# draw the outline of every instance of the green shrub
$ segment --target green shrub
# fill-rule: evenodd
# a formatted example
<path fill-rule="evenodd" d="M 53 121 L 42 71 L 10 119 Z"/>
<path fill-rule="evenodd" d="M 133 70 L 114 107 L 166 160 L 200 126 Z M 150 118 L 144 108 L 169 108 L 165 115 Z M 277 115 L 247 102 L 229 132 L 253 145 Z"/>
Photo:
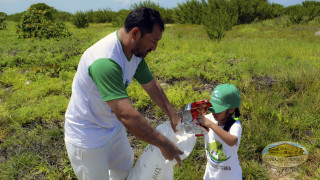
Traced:
<path fill-rule="evenodd" d="M 129 15 L 130 11 L 131 10 L 121 9 L 123 10 L 119 10 L 113 18 L 112 21 L 112 26 L 115 27 L 120 27 L 124 26 L 124 23 L 127 16 Z"/>
<path fill-rule="evenodd" d="M 53 7 L 49 6 L 44 3 L 38 3 L 36 4 L 32 4 L 29 8 L 29 9 L 33 9 L 40 10 L 42 11 L 44 16 L 49 19 L 52 20 L 53 20 L 52 15 L 52 13 L 54 9 Z"/>
<path fill-rule="evenodd" d="M 90 10 L 86 12 L 86 16 L 89 23 L 104 23 L 108 22 L 108 23 L 112 22 L 112 18 L 113 20 L 117 12 L 112 11 L 110 8 L 105 8 L 107 9 L 100 9 L 97 11 Z"/>
<path fill-rule="evenodd" d="M 307 8 L 306 9 L 306 12 L 308 16 L 308 21 L 312 21 L 313 20 L 318 16 L 320 16 L 320 2 L 314 1 L 306 1 L 302 2 L 303 7 Z"/>
<path fill-rule="evenodd" d="M 173 16 L 173 9 L 169 9 L 170 8 L 166 9 L 162 10 L 164 11 L 160 11 L 160 13 L 163 19 L 165 24 L 170 24 L 174 23 Z"/>
<path fill-rule="evenodd" d="M 24 12 L 22 16 L 20 21 L 17 26 L 17 32 L 19 36 L 19 37 L 28 38 L 33 38 L 31 37 L 40 38 L 44 38 L 48 39 L 53 38 L 62 38 L 70 36 L 71 34 L 67 29 L 65 25 L 61 22 L 56 23 L 50 19 L 51 17 L 52 16 L 48 14 L 48 11 L 38 10 L 34 8 L 29 8 L 28 10 Z"/>
<path fill-rule="evenodd" d="M 204 10 L 203 23 L 205 26 L 208 35 L 210 39 L 212 39 L 221 40 L 225 35 L 225 31 L 230 30 L 235 23 L 237 22 L 238 16 L 237 11 L 237 7 L 232 3 L 227 1 L 213 0 L 208 0 L 208 1 L 204 6 Z"/>
<path fill-rule="evenodd" d="M 290 6 L 286 8 L 286 14 L 288 14 L 290 21 L 293 24 L 298 24 L 303 21 L 304 14 L 305 16 L 306 14 L 306 9 L 301 5 L 300 4 L 296 5 Z"/>
<path fill-rule="evenodd" d="M 122 27 L 124 25 L 125 19 L 121 17 L 117 17 L 117 16 L 113 18 L 112 21 L 112 26 L 115 27 Z"/>
<path fill-rule="evenodd" d="M 57 10 L 54 9 L 52 13 L 52 16 L 54 20 L 63 21 L 71 21 L 72 17 L 72 14 L 68 12 L 65 12 Z"/>
<path fill-rule="evenodd" d="M 86 11 L 86 15 L 88 22 L 89 23 L 93 23 L 94 22 L 94 18 L 95 12 L 92 10 L 88 10 L 90 11 Z"/>
<path fill-rule="evenodd" d="M 150 0 L 145 0 L 147 1 L 140 1 L 139 3 L 135 3 L 131 5 L 130 9 L 135 9 L 139 7 L 149 7 L 154 9 L 158 11 L 162 17 L 163 21 L 167 24 L 168 23 L 172 23 L 174 22 L 172 17 L 173 9 L 166 9 L 162 7 L 160 7 L 159 3 L 156 3 Z"/>
<path fill-rule="evenodd" d="M 173 16 L 174 22 L 184 24 L 201 24 L 203 8 L 204 3 L 202 3 L 196 0 L 188 0 L 184 3 L 180 4 L 178 2 L 178 7 L 174 9 L 173 14 Z"/>
<path fill-rule="evenodd" d="M 16 22 L 20 22 L 20 20 L 22 16 L 23 12 L 18 13 L 12 14 L 7 16 L 7 20 L 13 21 Z"/>
<path fill-rule="evenodd" d="M 273 11 L 272 17 L 280 17 L 282 14 L 283 16 L 284 6 L 276 3 L 272 3 L 274 4 L 271 4 Z"/>
<path fill-rule="evenodd" d="M 81 11 L 77 11 L 75 15 L 73 16 L 72 23 L 78 28 L 85 28 L 89 26 L 88 18 L 87 17 L 86 13 Z"/>
<path fill-rule="evenodd" d="M 5 23 L 5 21 L 7 18 L 7 14 L 3 12 L 0 12 L 0 29 L 6 29 L 7 23 Z"/>
<path fill-rule="evenodd" d="M 93 22 L 98 23 L 100 23 L 111 22 L 114 15 L 114 12 L 109 8 L 105 9 L 99 9 L 98 11 L 94 12 Z"/>
<path fill-rule="evenodd" d="M 237 7 L 238 15 L 238 24 L 244 24 L 259 20 L 259 21 L 276 17 L 280 16 L 282 12 L 283 6 L 279 4 L 269 4 L 268 1 L 262 0 L 249 0 L 251 1 L 245 0 L 233 0 Z"/>
<path fill-rule="evenodd" d="M 131 5 L 130 9 L 133 9 L 131 10 L 141 7 L 149 7 L 154 9 L 158 11 L 159 11 L 160 7 L 161 9 L 160 5 L 150 0 L 145 0 L 147 1 L 140 1 L 139 3 L 135 3 Z"/>
<path fill-rule="evenodd" d="M 38 3 L 30 6 L 30 8 L 33 8 L 39 10 L 46 11 L 46 12 L 45 16 L 51 20 L 56 21 L 54 20 L 63 21 L 70 21 L 72 16 L 72 14 L 67 12 L 60 11 L 52 7 L 47 5 L 44 3 Z"/>

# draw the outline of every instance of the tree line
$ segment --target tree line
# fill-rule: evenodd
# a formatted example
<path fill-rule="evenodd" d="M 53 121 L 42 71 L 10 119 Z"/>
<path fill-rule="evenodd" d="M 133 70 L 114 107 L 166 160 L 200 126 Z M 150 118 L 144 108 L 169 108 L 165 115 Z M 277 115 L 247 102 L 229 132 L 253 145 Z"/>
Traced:
<path fill-rule="evenodd" d="M 235 25 L 244 24 L 280 17 L 286 17 L 288 21 L 287 25 L 293 24 L 306 23 L 313 21 L 320 22 L 320 2 L 316 1 L 305 1 L 301 4 L 285 7 L 282 5 L 275 3 L 269 3 L 268 0 L 187 0 L 182 3 L 178 3 L 176 8 L 163 8 L 158 4 L 150 0 L 146 1 L 142 1 L 131 5 L 129 9 L 122 9 L 116 12 L 109 8 L 99 9 L 95 11 L 91 10 L 85 11 L 79 11 L 73 14 L 58 10 L 43 3 L 34 4 L 26 11 L 7 16 L 5 13 L 0 13 L 0 23 L 0 27 L 5 28 L 4 20 L 6 19 L 20 22 L 22 28 L 24 28 L 28 22 L 25 24 L 21 23 L 23 18 L 28 19 L 26 14 L 30 13 L 30 9 L 39 14 L 37 11 L 41 11 L 47 20 L 58 22 L 69 21 L 79 28 L 83 28 L 88 27 L 89 23 L 111 23 L 113 26 L 118 27 L 122 26 L 126 17 L 132 9 L 142 6 L 151 7 L 159 11 L 163 18 L 166 24 L 195 24 L 204 25 L 205 28 L 210 38 L 219 40 L 223 38 L 226 31 L 230 29 Z M 64 26 L 60 24 L 59 26 Z"/>

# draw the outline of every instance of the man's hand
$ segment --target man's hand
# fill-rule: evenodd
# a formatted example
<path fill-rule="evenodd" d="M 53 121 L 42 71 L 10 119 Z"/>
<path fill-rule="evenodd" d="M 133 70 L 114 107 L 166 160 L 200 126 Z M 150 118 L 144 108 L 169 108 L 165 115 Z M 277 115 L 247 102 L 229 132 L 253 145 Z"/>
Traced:
<path fill-rule="evenodd" d="M 178 165 L 179 165 L 180 168 L 182 164 L 181 161 L 180 156 L 178 155 L 183 155 L 184 153 L 184 152 L 180 150 L 177 146 L 170 141 L 167 142 L 169 143 L 161 147 L 159 147 L 159 148 L 162 154 L 165 159 L 171 160 L 175 159 L 176 160 Z"/>

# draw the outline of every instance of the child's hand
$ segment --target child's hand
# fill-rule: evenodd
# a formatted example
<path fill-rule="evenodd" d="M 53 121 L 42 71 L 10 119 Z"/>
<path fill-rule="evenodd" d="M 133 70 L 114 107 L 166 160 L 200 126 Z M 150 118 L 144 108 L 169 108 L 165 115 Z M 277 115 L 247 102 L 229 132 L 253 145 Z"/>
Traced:
<path fill-rule="evenodd" d="M 198 120 L 200 124 L 201 125 L 205 127 L 209 128 L 211 121 L 204 116 L 202 115 L 200 116 L 199 116 Z"/>

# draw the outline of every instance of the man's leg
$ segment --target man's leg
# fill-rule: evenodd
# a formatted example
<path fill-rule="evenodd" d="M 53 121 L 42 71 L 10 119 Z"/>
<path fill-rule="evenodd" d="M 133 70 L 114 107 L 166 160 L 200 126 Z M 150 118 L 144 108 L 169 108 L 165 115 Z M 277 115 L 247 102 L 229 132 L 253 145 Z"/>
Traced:
<path fill-rule="evenodd" d="M 125 180 L 129 173 L 130 173 L 133 163 L 134 159 L 134 155 L 126 134 L 125 128 L 123 127 L 119 133 L 113 138 L 113 142 L 110 147 L 109 151 L 109 155 L 108 160 L 109 158 L 110 178 L 112 180 Z"/>
<path fill-rule="evenodd" d="M 79 180 L 97 180 L 95 179 L 104 180 L 109 180 L 108 164 L 107 147 L 105 146 L 97 149 L 83 148 L 78 147 L 73 145 L 73 144 L 66 142 L 66 146 L 69 158 L 71 162 L 71 164 L 76 175 Z"/>

